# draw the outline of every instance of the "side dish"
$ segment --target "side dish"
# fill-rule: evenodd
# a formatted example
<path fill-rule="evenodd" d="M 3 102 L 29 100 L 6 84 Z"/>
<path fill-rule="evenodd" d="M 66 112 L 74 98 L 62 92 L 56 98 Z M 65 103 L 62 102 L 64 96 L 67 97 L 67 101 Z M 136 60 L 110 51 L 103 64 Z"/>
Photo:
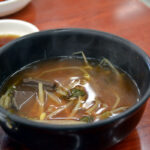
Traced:
<path fill-rule="evenodd" d="M 19 37 L 18 35 L 0 35 L 0 47 L 1 47 L 11 41 Z"/>

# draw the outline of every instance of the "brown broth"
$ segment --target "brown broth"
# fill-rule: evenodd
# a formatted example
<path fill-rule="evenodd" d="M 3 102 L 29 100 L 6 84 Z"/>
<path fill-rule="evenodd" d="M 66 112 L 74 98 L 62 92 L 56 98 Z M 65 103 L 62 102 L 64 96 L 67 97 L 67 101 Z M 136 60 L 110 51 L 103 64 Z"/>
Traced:
<path fill-rule="evenodd" d="M 4 45 L 13 40 L 19 37 L 18 35 L 0 35 L 0 47 L 4 46 Z"/>
<path fill-rule="evenodd" d="M 16 83 L 16 87 L 14 95 L 14 98 L 16 98 L 17 104 L 17 109 L 12 108 L 8 110 L 11 110 L 16 114 L 20 116 L 32 119 L 39 120 L 41 115 L 44 111 L 45 118 L 40 120 L 59 120 L 57 119 L 66 120 L 74 120 L 78 121 L 81 120 L 85 121 L 83 117 L 92 117 L 92 120 L 95 121 L 108 118 L 117 115 L 127 109 L 134 105 L 138 101 L 139 97 L 138 89 L 132 79 L 125 73 L 119 70 L 119 78 L 110 70 L 103 68 L 96 64 L 92 62 L 89 67 L 86 66 L 83 60 L 75 59 L 58 59 L 56 60 L 50 60 L 42 62 L 37 63 L 13 76 L 9 82 L 12 85 Z M 48 97 L 48 90 L 44 90 L 44 104 L 41 109 L 41 105 L 39 101 L 39 95 L 38 86 L 34 87 L 25 85 L 23 79 L 32 79 L 30 78 L 40 81 L 46 81 L 52 83 L 57 83 L 56 89 L 59 89 L 61 84 L 64 88 L 69 89 L 69 93 L 73 89 L 78 89 L 80 93 L 82 91 L 83 96 L 73 97 L 75 99 L 71 101 L 71 97 L 67 98 L 58 91 L 59 90 L 49 91 L 54 95 L 62 102 L 59 104 L 53 101 L 49 95 Z M 65 109 L 56 115 L 52 115 L 55 111 L 71 103 L 68 108 Z M 79 105 L 78 110 L 74 115 L 72 112 L 78 104 L 80 98 L 80 101 Z M 56 69 L 61 68 L 60 71 Z M 91 77 L 89 78 L 86 73 Z M 117 100 L 119 101 L 117 105 Z M 119 109 L 124 108 L 126 109 Z"/>

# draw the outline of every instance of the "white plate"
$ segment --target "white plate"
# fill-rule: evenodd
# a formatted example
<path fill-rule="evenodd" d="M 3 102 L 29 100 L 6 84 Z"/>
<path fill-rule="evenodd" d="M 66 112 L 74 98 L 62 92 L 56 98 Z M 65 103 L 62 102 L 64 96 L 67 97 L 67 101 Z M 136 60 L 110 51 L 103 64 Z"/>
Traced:
<path fill-rule="evenodd" d="M 0 2 L 0 17 L 12 14 L 24 8 L 31 0 L 8 0 Z"/>
<path fill-rule="evenodd" d="M 21 36 L 32 33 L 33 32 L 38 32 L 39 30 L 36 26 L 28 22 L 23 21 L 14 19 L 0 19 L 0 35 L 16 35 Z"/>

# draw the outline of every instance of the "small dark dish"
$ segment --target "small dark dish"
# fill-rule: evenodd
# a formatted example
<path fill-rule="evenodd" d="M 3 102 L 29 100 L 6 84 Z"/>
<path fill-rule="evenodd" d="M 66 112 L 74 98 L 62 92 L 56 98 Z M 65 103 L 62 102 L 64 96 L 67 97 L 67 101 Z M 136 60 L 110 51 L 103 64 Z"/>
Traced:
<path fill-rule="evenodd" d="M 102 56 L 108 58 L 111 62 L 125 71 L 135 80 L 139 88 L 141 95 L 139 102 L 131 108 L 115 117 L 91 124 L 63 126 L 59 125 L 52 125 L 33 122 L 12 114 L 0 107 L 0 120 L 2 128 L 4 129 L 6 133 L 19 142 L 35 147 L 48 145 L 49 148 L 56 149 L 105 149 L 121 141 L 133 130 L 141 118 L 145 107 L 145 105 L 150 93 L 150 61 L 148 56 L 139 48 L 130 42 L 114 35 L 98 31 L 82 29 L 55 29 L 57 30 L 52 30 L 36 33 L 22 37 L 8 44 L 0 49 L 0 85 L 1 87 L 6 78 L 18 70 L 22 67 L 35 61 L 49 58 L 57 56 L 70 56 L 73 52 L 82 50 L 86 53 L 87 57 L 93 57 L 98 59 Z"/>

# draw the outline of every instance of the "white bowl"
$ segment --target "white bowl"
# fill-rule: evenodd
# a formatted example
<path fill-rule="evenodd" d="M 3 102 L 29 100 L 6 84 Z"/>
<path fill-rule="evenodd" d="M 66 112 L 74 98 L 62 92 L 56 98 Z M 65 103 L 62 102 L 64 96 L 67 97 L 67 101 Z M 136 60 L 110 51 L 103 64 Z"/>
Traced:
<path fill-rule="evenodd" d="M 12 19 L 0 19 L 0 35 L 16 35 L 21 36 L 35 32 L 38 32 L 39 30 L 36 26 L 30 23 L 24 21 Z M 21 1 L 23 0 L 19 0 Z"/>
<path fill-rule="evenodd" d="M 0 17 L 12 14 L 24 8 L 31 0 L 8 0 L 0 2 Z"/>

